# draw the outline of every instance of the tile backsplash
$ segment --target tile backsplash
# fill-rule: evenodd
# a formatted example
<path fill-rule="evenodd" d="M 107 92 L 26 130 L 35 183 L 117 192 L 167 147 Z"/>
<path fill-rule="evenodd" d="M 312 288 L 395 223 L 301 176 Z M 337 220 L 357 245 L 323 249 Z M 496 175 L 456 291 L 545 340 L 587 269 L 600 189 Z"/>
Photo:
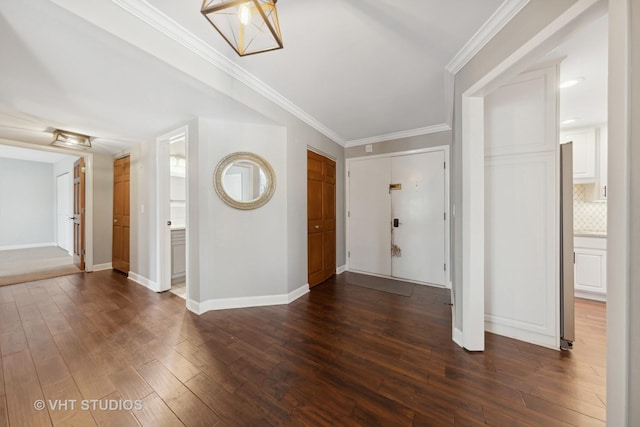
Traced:
<path fill-rule="evenodd" d="M 599 201 L 593 202 L 585 200 L 586 184 L 575 184 L 573 193 L 574 199 L 574 232 L 589 232 L 606 233 L 607 229 L 607 203 L 604 201 Z"/>

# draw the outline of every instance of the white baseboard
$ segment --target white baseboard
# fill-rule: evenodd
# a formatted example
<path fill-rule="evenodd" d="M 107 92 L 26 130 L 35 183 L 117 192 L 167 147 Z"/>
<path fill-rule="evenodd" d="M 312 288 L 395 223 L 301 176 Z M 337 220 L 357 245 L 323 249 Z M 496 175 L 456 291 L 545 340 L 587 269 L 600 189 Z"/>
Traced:
<path fill-rule="evenodd" d="M 102 263 L 104 264 L 100 264 L 94 265 L 91 271 L 95 272 L 100 271 L 110 270 L 113 269 L 112 264 L 113 263 Z"/>
<path fill-rule="evenodd" d="M 528 330 L 508 324 L 489 315 L 485 315 L 485 331 L 510 338 L 526 342 L 555 350 L 560 350 L 559 336 L 552 336 L 542 333 Z"/>
<path fill-rule="evenodd" d="M 464 347 L 463 342 L 463 334 L 461 330 L 457 328 L 454 328 L 453 331 L 453 337 L 452 337 L 454 342 L 461 347 Z"/>
<path fill-rule="evenodd" d="M 574 296 L 580 298 L 598 301 L 602 302 L 606 302 L 607 300 L 607 295 L 605 294 L 594 293 L 575 290 L 574 292 Z"/>
<path fill-rule="evenodd" d="M 266 306 L 275 305 L 285 305 L 294 301 L 309 292 L 309 286 L 306 284 L 286 294 L 232 298 L 210 299 L 199 303 L 190 299 L 187 300 L 187 308 L 191 311 L 197 314 L 202 314 L 208 311 L 241 308 Z"/>
<path fill-rule="evenodd" d="M 342 265 L 342 266 L 337 267 L 336 272 L 337 275 L 339 275 L 345 272 L 346 270 L 346 265 Z"/>
<path fill-rule="evenodd" d="M 160 289 L 158 283 L 154 282 L 147 278 L 130 271 L 128 274 L 128 278 L 132 281 L 149 289 L 155 292 L 160 292 Z"/>
<path fill-rule="evenodd" d="M 35 248 L 53 246 L 57 247 L 57 243 L 55 242 L 49 242 L 47 243 L 36 243 L 28 244 L 16 245 L 0 246 L 0 251 L 9 250 L 24 249 Z"/>
<path fill-rule="evenodd" d="M 306 294 L 310 292 L 309 285 L 305 284 L 287 294 L 287 303 L 290 303 L 296 300 Z"/>

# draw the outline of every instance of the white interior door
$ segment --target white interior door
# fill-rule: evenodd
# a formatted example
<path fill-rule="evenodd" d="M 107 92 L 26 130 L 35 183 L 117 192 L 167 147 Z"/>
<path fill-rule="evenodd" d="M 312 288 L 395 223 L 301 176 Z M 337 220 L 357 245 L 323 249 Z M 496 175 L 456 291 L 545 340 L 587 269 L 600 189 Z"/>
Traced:
<path fill-rule="evenodd" d="M 557 92 L 556 65 L 522 74 L 509 84 L 499 88 L 485 98 L 485 326 L 487 331 L 554 348 L 559 348 L 559 216 L 559 203 L 557 105 Z"/>
<path fill-rule="evenodd" d="M 56 183 L 57 187 L 57 244 L 60 248 L 68 251 L 72 251 L 73 229 L 71 228 L 73 215 L 72 208 L 70 175 L 68 172 L 57 177 Z"/>
<path fill-rule="evenodd" d="M 440 285 L 445 285 L 445 235 L 446 231 L 445 204 L 445 155 L 443 151 L 424 153 L 393 157 L 391 164 L 391 182 L 396 188 L 391 191 L 391 205 L 393 226 L 392 233 L 393 244 L 398 250 L 392 252 L 392 276 L 404 279 Z"/>
<path fill-rule="evenodd" d="M 391 218 L 389 186 L 391 179 L 391 158 L 377 158 L 351 161 L 349 171 L 349 202 L 348 225 L 348 237 L 349 245 L 348 260 L 349 270 L 391 276 L 390 244 L 391 238 Z"/>

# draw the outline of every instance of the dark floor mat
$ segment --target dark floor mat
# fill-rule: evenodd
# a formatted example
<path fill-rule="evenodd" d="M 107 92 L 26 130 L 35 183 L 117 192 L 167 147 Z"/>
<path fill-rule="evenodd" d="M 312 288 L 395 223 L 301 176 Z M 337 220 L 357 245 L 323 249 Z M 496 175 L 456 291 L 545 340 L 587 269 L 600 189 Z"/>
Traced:
<path fill-rule="evenodd" d="M 411 283 L 385 278 L 350 272 L 345 272 L 344 282 L 349 285 L 362 287 L 407 297 L 411 296 L 415 285 Z"/>

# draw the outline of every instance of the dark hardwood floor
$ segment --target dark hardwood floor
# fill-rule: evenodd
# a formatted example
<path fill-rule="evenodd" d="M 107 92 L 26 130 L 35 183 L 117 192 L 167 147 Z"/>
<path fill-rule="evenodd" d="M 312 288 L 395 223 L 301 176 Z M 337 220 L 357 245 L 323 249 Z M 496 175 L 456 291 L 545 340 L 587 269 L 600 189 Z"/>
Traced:
<path fill-rule="evenodd" d="M 0 287 L 0 426 L 93 425 L 198 426 L 307 425 L 417 426 L 532 425 L 605 425 L 605 304 L 577 300 L 577 339 L 573 352 L 559 352 L 488 334 L 485 353 L 468 353 L 452 343 L 447 291 L 416 285 L 410 298 L 346 284 L 342 275 L 331 279 L 290 305 L 210 312 L 198 317 L 184 309 L 184 300 L 170 293 L 156 294 L 113 272 L 97 272 Z M 36 400 L 45 400 L 47 408 L 39 411 L 33 408 Z M 51 407 L 58 402 L 67 402 L 67 407 Z M 139 399 L 139 408 L 126 407 Z"/>

